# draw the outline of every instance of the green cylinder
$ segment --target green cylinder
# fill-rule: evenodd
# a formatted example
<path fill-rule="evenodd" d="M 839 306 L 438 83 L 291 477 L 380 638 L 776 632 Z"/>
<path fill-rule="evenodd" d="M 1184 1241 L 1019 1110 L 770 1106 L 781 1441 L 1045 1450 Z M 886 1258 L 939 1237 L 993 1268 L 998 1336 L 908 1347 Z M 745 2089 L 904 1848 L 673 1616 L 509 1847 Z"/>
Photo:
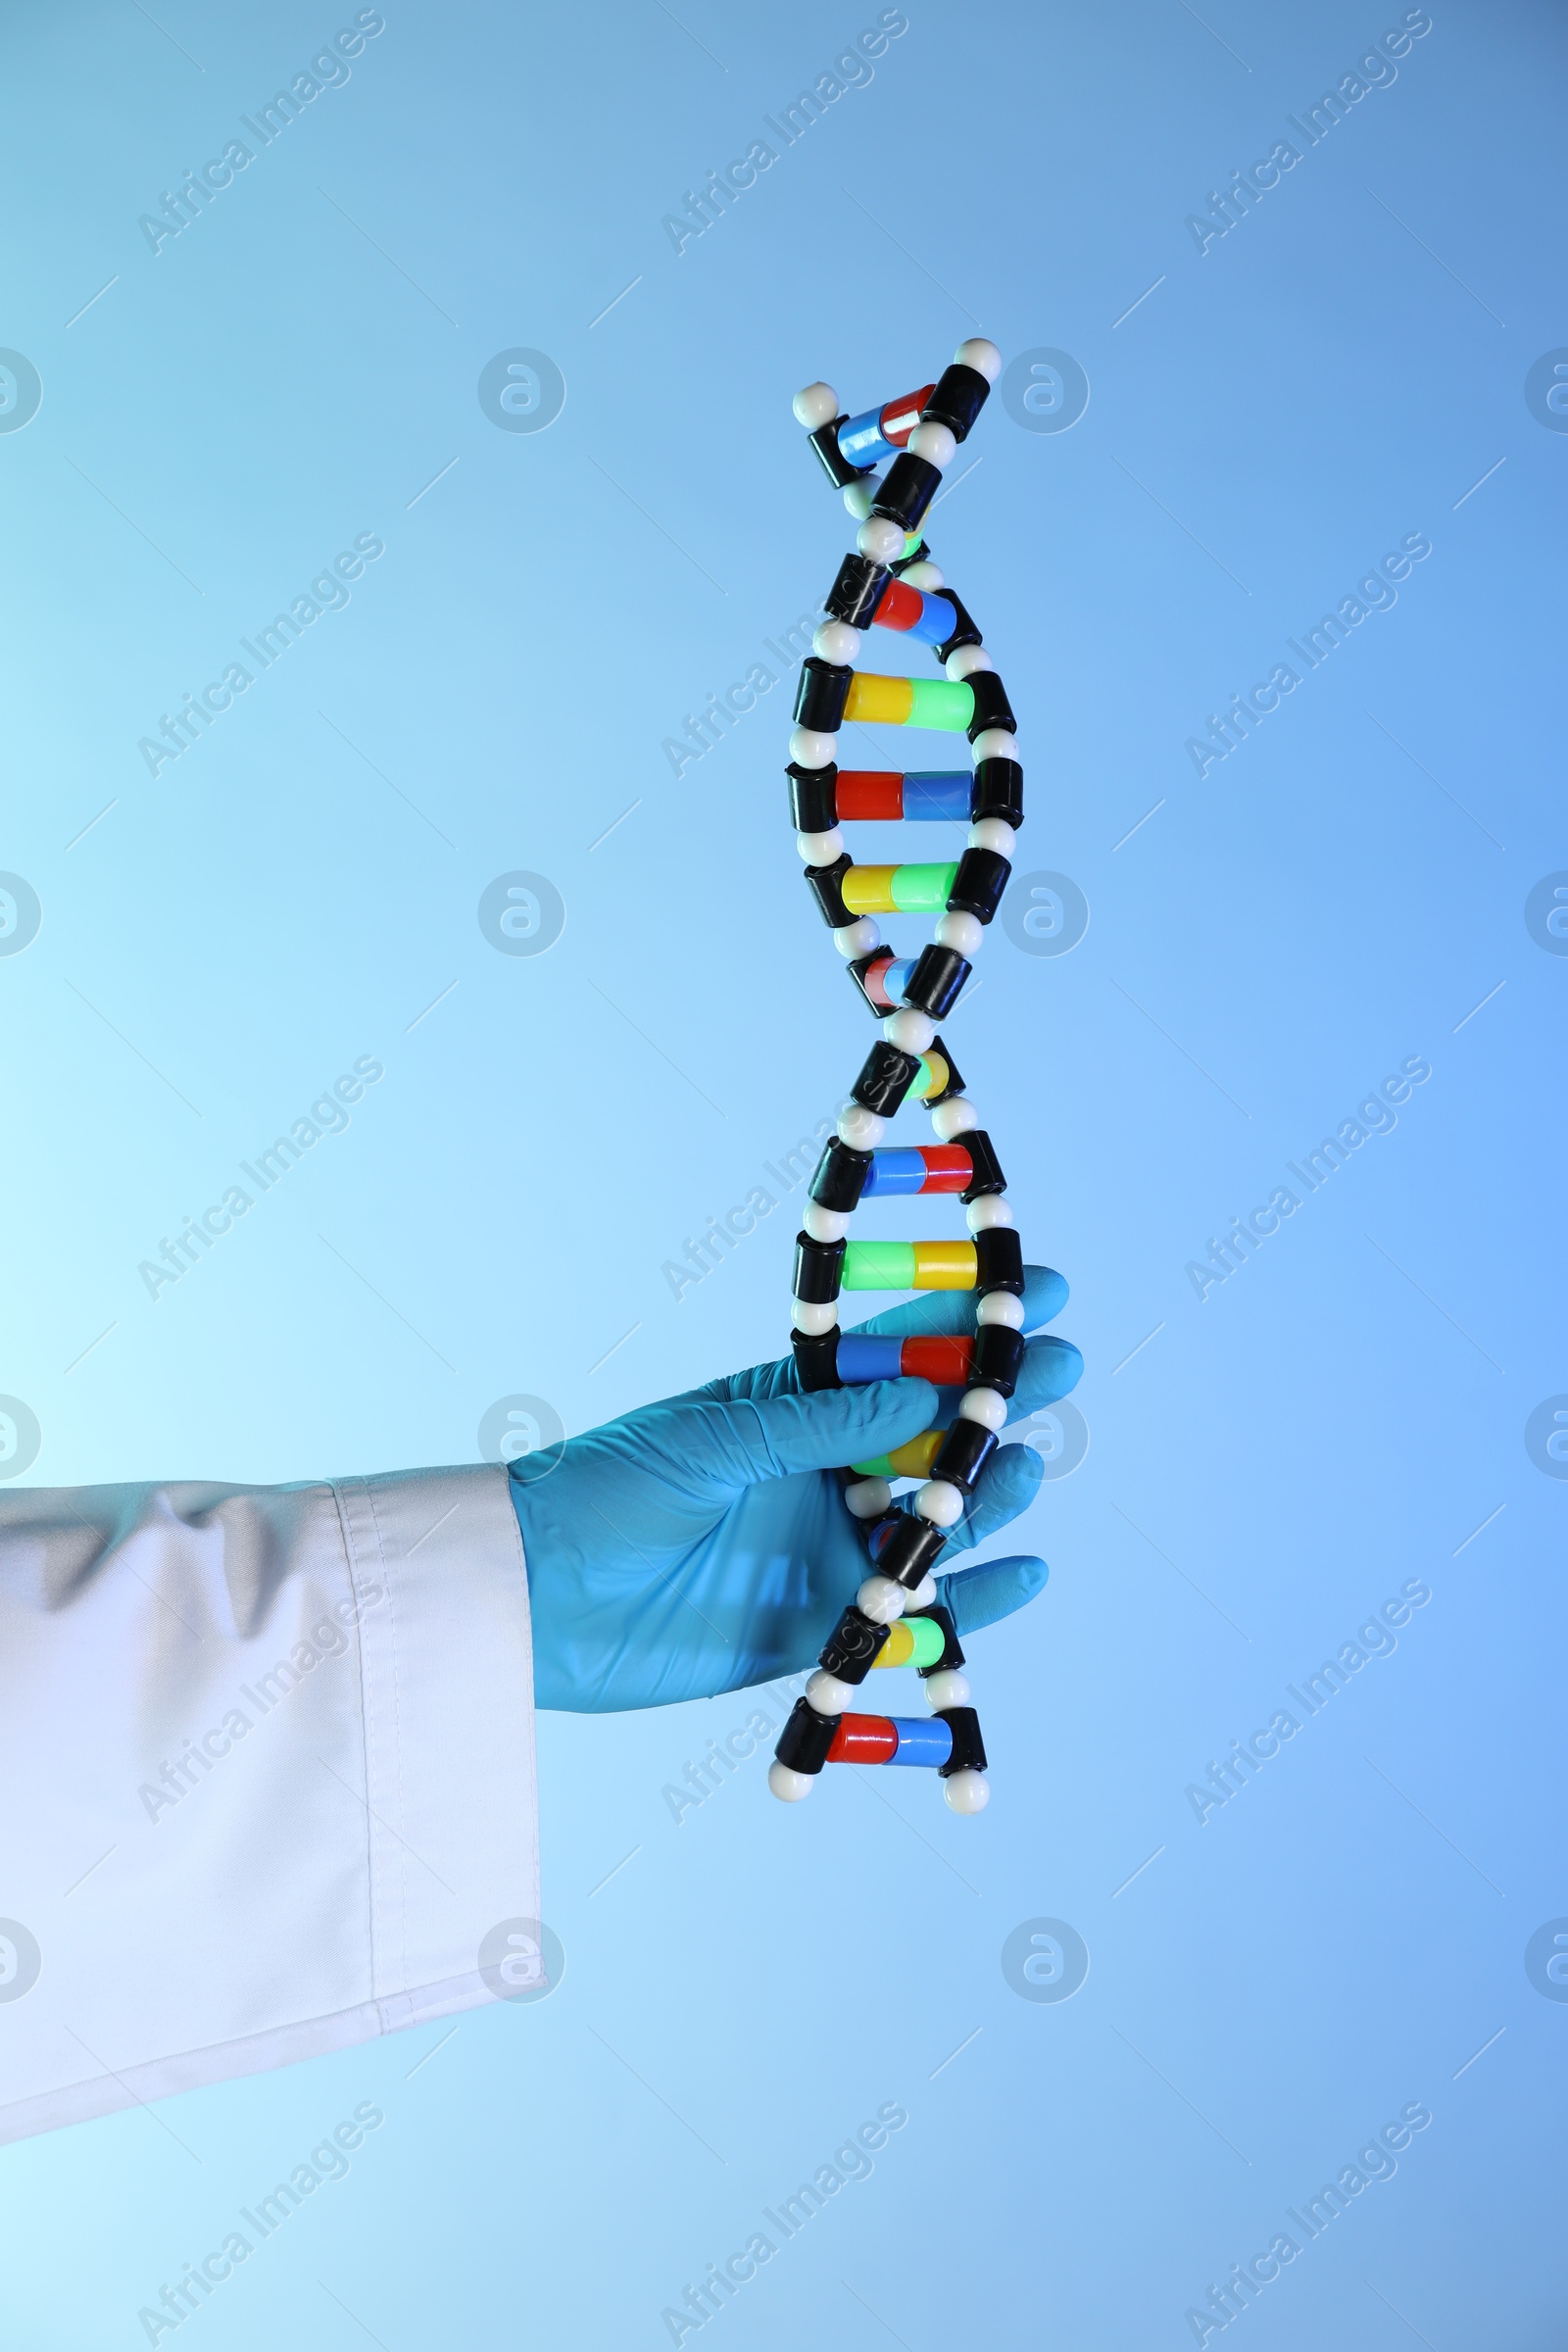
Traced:
<path fill-rule="evenodd" d="M 945 1637 L 941 1627 L 932 1619 L 915 1616 L 905 1620 L 913 1639 L 913 1651 L 906 1663 L 917 1668 L 933 1666 L 942 1655 L 946 1646 Z"/>
<path fill-rule="evenodd" d="M 924 1101 L 930 1094 L 942 1092 L 948 1086 L 951 1076 L 951 1067 L 943 1055 L 929 1051 L 920 1054 L 918 1068 L 908 1090 L 907 1101 Z"/>
<path fill-rule="evenodd" d="M 890 888 L 896 911 L 945 911 L 957 870 L 956 861 L 949 862 L 912 863 L 894 866 Z"/>
<path fill-rule="evenodd" d="M 913 679 L 912 683 L 912 702 L 907 724 L 950 731 L 965 731 L 973 719 L 974 692 L 967 682 L 937 679 Z"/>
<path fill-rule="evenodd" d="M 849 1241 L 845 1248 L 841 1284 L 844 1290 L 910 1290 L 914 1288 L 915 1256 L 914 1244 L 883 1241 Z"/>

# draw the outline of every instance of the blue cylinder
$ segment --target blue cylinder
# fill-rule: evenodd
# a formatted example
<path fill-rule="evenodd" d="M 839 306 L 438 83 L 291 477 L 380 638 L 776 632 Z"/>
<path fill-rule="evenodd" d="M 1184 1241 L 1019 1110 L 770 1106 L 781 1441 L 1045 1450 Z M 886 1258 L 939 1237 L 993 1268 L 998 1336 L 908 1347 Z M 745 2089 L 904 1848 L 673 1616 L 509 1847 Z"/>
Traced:
<path fill-rule="evenodd" d="M 916 960 L 912 957 L 895 958 L 884 967 L 880 975 L 883 988 L 889 999 L 896 1004 L 902 1002 Z"/>
<path fill-rule="evenodd" d="M 905 774 L 903 789 L 903 812 L 906 820 L 946 820 L 966 822 L 970 821 L 972 777 L 969 770 L 909 771 Z"/>
<path fill-rule="evenodd" d="M 836 1362 L 839 1379 L 845 1385 L 859 1385 L 873 1381 L 901 1377 L 902 1341 L 896 1337 L 861 1334 L 845 1334 L 838 1341 Z"/>
<path fill-rule="evenodd" d="M 847 462 L 858 467 L 872 466 L 895 455 L 894 446 L 885 439 L 881 430 L 882 408 L 878 407 L 848 419 L 840 427 L 837 435 L 840 450 Z"/>
<path fill-rule="evenodd" d="M 888 1760 L 892 1764 L 936 1768 L 948 1762 L 952 1756 L 953 1739 L 951 1727 L 939 1717 L 912 1719 L 893 1717 L 892 1721 L 898 1737 L 898 1745 L 895 1755 Z"/>
<path fill-rule="evenodd" d="M 957 627 L 957 616 L 950 601 L 939 594 L 921 592 L 921 613 L 906 633 L 916 640 L 933 646 L 942 644 L 955 634 Z"/>
<path fill-rule="evenodd" d="M 917 1148 L 876 1148 L 862 1189 L 861 1198 L 915 1195 L 923 1189 L 928 1172 L 923 1155 Z"/>

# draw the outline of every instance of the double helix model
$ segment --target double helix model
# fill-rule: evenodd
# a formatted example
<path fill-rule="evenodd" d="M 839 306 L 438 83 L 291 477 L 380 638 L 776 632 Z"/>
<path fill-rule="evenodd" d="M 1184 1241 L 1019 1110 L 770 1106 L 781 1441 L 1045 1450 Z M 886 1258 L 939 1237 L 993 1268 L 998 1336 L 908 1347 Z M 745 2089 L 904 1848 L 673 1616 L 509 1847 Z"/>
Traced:
<path fill-rule="evenodd" d="M 858 551 L 844 558 L 800 679 L 786 775 L 805 877 L 862 999 L 881 1028 L 815 1171 L 796 1247 L 792 1343 L 802 1385 L 808 1392 L 905 1375 L 965 1391 L 953 1424 L 842 1472 L 846 1504 L 864 1528 L 872 1570 L 843 1613 L 778 1740 L 768 1784 L 786 1801 L 806 1796 L 826 1762 L 934 1767 L 954 1811 L 974 1814 L 989 1800 L 985 1751 L 952 1616 L 937 1602 L 932 1568 L 997 1446 L 1023 1356 L 1022 1256 L 1000 1162 L 936 1024 L 955 1007 L 1005 885 L 1022 809 L 1022 777 L 1006 693 L 970 615 L 931 559 L 920 529 L 947 467 L 973 426 L 1002 365 L 995 345 L 967 339 L 938 381 L 857 416 L 840 416 L 834 390 L 817 382 L 795 396 L 794 413 L 858 526 Z M 975 1336 L 897 1338 L 839 1332 L 837 1298 L 850 1290 L 963 1290 L 978 1293 Z M 838 767 L 837 731 L 846 719 L 965 734 L 973 767 L 902 772 Z M 913 1194 L 960 1197 L 970 1238 L 905 1243 L 845 1238 L 860 1201 Z M 844 848 L 843 823 L 894 821 L 967 823 L 967 844 L 957 860 L 858 865 Z M 930 647 L 945 676 L 933 680 L 876 674 L 854 667 L 867 626 L 896 630 Z M 900 1664 L 919 1670 L 930 1714 L 915 1718 L 852 1712 L 867 1671 Z M 910 957 L 882 945 L 877 914 L 935 912 L 934 941 Z M 936 1144 L 884 1146 L 887 1125 L 906 1101 L 929 1109 Z M 922 1479 L 909 1510 L 894 1506 L 892 1479 Z"/>

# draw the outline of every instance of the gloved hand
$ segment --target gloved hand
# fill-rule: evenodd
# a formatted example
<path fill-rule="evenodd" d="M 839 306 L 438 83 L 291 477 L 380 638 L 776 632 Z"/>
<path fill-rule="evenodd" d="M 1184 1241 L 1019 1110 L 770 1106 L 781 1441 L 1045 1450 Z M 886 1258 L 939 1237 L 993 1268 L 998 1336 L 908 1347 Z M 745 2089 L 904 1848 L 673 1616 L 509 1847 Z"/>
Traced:
<path fill-rule="evenodd" d="M 869 1569 L 861 1528 L 847 1509 L 833 1468 L 874 1457 L 954 1417 L 961 1392 L 907 1378 L 804 1395 L 791 1357 L 750 1369 L 635 1412 L 511 1465 L 512 1489 L 525 1547 L 533 1629 L 536 1704 L 568 1711 L 607 1712 L 679 1701 L 757 1684 L 808 1666 Z M 1044 1471 L 1032 1448 L 1001 1446 L 983 1471 L 963 1519 L 950 1534 L 942 1560 L 984 1542 L 1029 1506 Z M 1022 1607 L 1046 1583 L 1045 1561 L 1018 1555 L 936 1581 L 962 1636 Z M 1022 1416 L 1065 1395 L 1078 1382 L 1083 1358 L 1069 1342 L 1048 1335 L 1029 1340 L 1011 1411 Z M 973 1299 L 965 1293 L 929 1293 L 858 1328 L 896 1336 L 974 1331 Z M 1061 1311 L 1068 1286 L 1056 1272 L 1026 1268 L 1025 1331 L 1036 1329 Z"/>

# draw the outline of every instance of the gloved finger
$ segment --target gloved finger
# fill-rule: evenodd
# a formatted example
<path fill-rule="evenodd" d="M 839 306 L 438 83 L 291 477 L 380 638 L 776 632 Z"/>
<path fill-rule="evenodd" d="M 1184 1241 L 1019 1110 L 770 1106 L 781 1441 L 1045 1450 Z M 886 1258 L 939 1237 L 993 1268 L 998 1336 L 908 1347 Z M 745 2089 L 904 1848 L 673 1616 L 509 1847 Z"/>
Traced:
<path fill-rule="evenodd" d="M 1043 1479 L 1045 1463 L 1031 1446 L 1018 1444 L 1000 1446 L 981 1472 L 975 1494 L 962 1518 L 951 1532 L 941 1557 L 946 1563 L 957 1552 L 978 1546 L 1029 1507 Z"/>
<path fill-rule="evenodd" d="M 1049 1570 L 1043 1558 L 1018 1555 L 989 1562 L 956 1575 L 937 1577 L 939 1601 L 951 1611 L 960 1640 L 1019 1610 L 1037 1595 L 1048 1580 Z"/>
<path fill-rule="evenodd" d="M 1008 1419 L 1020 1419 L 1067 1395 L 1077 1384 L 1083 1370 L 1083 1357 L 1074 1344 L 1050 1333 L 1028 1341 L 1014 1393 L 1008 1406 Z M 956 1418 L 962 1392 L 955 1387 L 939 1390 L 940 1407 L 934 1426 L 945 1428 Z"/>
<path fill-rule="evenodd" d="M 745 1398 L 714 1408 L 724 1415 L 742 1478 L 754 1483 L 798 1472 L 830 1469 L 883 1453 L 931 1427 L 938 1393 L 924 1380 L 901 1379 L 814 1393 Z"/>
<path fill-rule="evenodd" d="M 975 1299 L 971 1292 L 943 1291 L 927 1293 L 850 1328 L 861 1333 L 902 1337 L 973 1333 L 975 1326 Z M 1036 1266 L 1025 1266 L 1024 1328 L 1032 1331 L 1058 1315 L 1069 1297 L 1065 1279 L 1054 1270 Z"/>
<path fill-rule="evenodd" d="M 1077 1384 L 1083 1372 L 1083 1357 L 1075 1344 L 1052 1333 L 1031 1339 L 1026 1346 L 1013 1397 L 1009 1404 L 1009 1417 L 1021 1417 L 1067 1395 Z"/>

